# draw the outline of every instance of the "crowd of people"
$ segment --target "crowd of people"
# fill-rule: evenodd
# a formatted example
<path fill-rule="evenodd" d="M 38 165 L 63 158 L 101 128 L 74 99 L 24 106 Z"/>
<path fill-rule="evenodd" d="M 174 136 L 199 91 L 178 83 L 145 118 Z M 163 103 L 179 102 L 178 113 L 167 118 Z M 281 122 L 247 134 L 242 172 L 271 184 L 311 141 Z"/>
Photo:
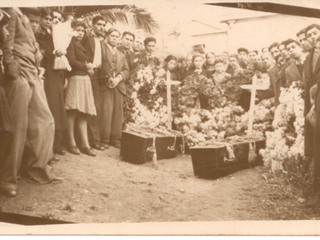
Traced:
<path fill-rule="evenodd" d="M 95 16 L 90 27 L 80 20 L 74 20 L 72 14 L 64 14 L 56 10 L 50 12 L 45 8 L 10 8 L 0 10 L 0 33 L 1 49 L 3 54 L 0 93 L 0 193 L 12 197 L 16 196 L 18 179 L 23 172 L 30 182 L 43 183 L 62 182 L 63 179 L 54 175 L 50 164 L 55 161 L 59 161 L 59 155 L 65 155 L 67 151 L 75 155 L 84 154 L 95 157 L 98 151 L 103 151 L 111 146 L 120 148 L 123 123 L 124 107 L 126 92 L 126 81 L 137 66 L 158 66 L 163 63 L 156 56 L 156 40 L 153 36 L 143 39 L 130 32 L 120 32 L 114 28 L 106 29 L 106 21 L 103 16 Z M 206 53 L 196 50 L 182 59 L 169 54 L 164 60 L 164 68 L 170 72 L 171 79 L 182 81 L 187 76 L 194 74 L 203 75 L 218 84 L 226 82 L 234 75 L 259 63 L 270 76 L 270 89 L 258 91 L 258 99 L 275 97 L 275 105 L 279 104 L 280 87 L 289 87 L 293 81 L 304 87 L 305 107 L 305 116 L 313 111 L 316 118 L 314 122 L 306 120 L 305 129 L 306 140 L 305 149 L 307 156 L 320 156 L 319 149 L 315 144 L 319 144 L 319 103 L 317 84 L 320 67 L 319 55 L 320 45 L 320 25 L 313 24 L 297 33 L 297 38 L 291 38 L 280 43 L 274 43 L 262 49 L 260 57 L 257 50 L 250 51 L 245 48 L 239 48 L 237 54 L 216 56 L 213 52 Z M 72 35 L 67 45 L 63 45 L 59 39 L 61 25 L 67 32 L 70 27 Z M 21 162 L 25 162 L 25 170 L 21 172 Z M 320 164 L 320 158 L 314 164 Z"/>

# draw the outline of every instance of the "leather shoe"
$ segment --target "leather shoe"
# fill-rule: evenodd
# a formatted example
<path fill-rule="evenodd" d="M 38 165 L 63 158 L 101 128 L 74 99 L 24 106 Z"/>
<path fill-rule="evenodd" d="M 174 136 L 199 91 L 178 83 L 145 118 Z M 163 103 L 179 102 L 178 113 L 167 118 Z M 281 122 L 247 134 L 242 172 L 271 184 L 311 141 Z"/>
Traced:
<path fill-rule="evenodd" d="M 50 182 L 51 183 L 62 183 L 63 182 L 63 178 L 55 176 L 54 175 Z"/>
<path fill-rule="evenodd" d="M 79 155 L 80 153 L 79 148 L 78 150 L 77 146 L 69 146 L 68 149 L 69 152 L 76 155 Z"/>
<path fill-rule="evenodd" d="M 1 194 L 9 197 L 15 197 L 16 195 L 16 191 L 15 189 L 1 188 L 0 191 Z"/>
<path fill-rule="evenodd" d="M 58 149 L 60 150 L 56 150 L 55 153 L 61 155 L 65 155 L 66 153 L 67 152 L 63 149 Z"/>
<path fill-rule="evenodd" d="M 80 148 L 81 153 L 91 156 L 96 156 L 96 153 L 94 151 L 93 152 L 91 148 L 83 147 Z"/>
<path fill-rule="evenodd" d="M 104 146 L 104 149 L 109 149 L 109 144 L 107 143 L 102 143 L 100 144 L 103 148 Z"/>
<path fill-rule="evenodd" d="M 103 151 L 106 149 L 104 147 L 98 144 L 94 144 L 96 145 L 92 145 L 92 148 L 98 150 Z"/>

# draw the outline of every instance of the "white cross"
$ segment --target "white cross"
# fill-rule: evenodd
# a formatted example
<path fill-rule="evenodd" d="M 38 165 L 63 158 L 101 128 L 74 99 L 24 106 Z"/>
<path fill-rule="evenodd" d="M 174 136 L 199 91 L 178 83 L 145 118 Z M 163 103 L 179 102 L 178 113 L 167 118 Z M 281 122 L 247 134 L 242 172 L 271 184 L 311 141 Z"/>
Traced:
<path fill-rule="evenodd" d="M 168 121 L 167 126 L 169 130 L 172 130 L 172 111 L 171 94 L 171 85 L 177 85 L 182 84 L 178 81 L 171 81 L 171 75 L 169 70 L 167 70 L 166 78 L 167 92 L 167 111 Z"/>

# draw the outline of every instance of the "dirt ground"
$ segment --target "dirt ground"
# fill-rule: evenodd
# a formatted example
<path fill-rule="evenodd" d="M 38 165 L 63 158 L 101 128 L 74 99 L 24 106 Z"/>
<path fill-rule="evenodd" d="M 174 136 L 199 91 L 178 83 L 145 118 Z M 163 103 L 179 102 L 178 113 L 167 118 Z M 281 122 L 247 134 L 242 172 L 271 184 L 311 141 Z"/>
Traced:
<path fill-rule="evenodd" d="M 262 167 L 242 170 L 217 180 L 206 180 L 195 177 L 193 173 L 191 155 L 179 155 L 176 159 L 158 160 L 158 169 L 153 168 L 152 164 L 135 165 L 122 161 L 118 149 L 112 148 L 103 152 L 98 152 L 98 157 L 91 157 L 83 155 L 77 156 L 67 153 L 58 163 L 54 164 L 55 174 L 64 178 L 64 182 L 60 184 L 38 185 L 31 184 L 22 179 L 19 183 L 19 187 L 15 198 L 0 197 L 0 205 L 3 211 L 79 223 L 111 223 L 134 222 L 199 221 L 241 220 L 320 219 L 320 210 L 309 206 L 296 190 L 290 187 L 285 187 Z"/>

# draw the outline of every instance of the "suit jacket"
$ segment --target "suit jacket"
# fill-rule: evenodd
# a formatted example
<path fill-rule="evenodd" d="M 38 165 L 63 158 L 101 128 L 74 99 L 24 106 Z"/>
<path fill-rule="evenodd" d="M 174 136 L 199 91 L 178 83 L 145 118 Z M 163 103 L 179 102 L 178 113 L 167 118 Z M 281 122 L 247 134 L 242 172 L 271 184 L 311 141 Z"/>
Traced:
<path fill-rule="evenodd" d="M 37 68 L 40 64 L 37 55 L 39 52 L 34 35 L 28 20 L 26 16 L 22 14 L 20 10 L 16 8 L 10 8 L 7 12 L 11 17 L 8 26 L 9 36 L 5 42 L 3 46 L 3 61 L 5 73 L 8 79 L 13 79 L 17 78 L 23 71 L 25 77 L 29 83 L 33 84 L 36 80 L 38 72 Z"/>
<path fill-rule="evenodd" d="M 72 76 L 79 75 L 83 76 L 88 75 L 86 64 L 89 60 L 89 55 L 88 57 L 87 51 L 82 45 L 81 43 L 76 40 L 76 38 L 73 38 L 67 50 L 67 52 L 66 56 L 72 69 L 72 71 L 68 72 L 68 76 Z"/>
<path fill-rule="evenodd" d="M 159 66 L 160 64 L 160 62 L 157 57 L 153 57 L 152 59 L 148 59 L 148 55 L 146 51 L 142 51 L 144 52 L 141 52 L 140 56 L 140 60 L 141 64 L 143 64 L 145 66 L 151 65 L 154 66 Z"/>
<path fill-rule="evenodd" d="M 106 42 L 104 42 L 104 47 L 101 49 L 103 50 L 102 55 L 102 74 L 104 77 L 104 82 L 101 86 L 101 91 L 105 91 L 108 87 L 108 78 L 111 77 L 121 75 L 122 79 L 116 87 L 121 93 L 125 95 L 126 93 L 126 87 L 125 83 L 129 76 L 129 68 L 127 62 L 123 53 L 122 53 L 118 50 L 116 50 L 117 63 L 116 64 L 116 70 L 117 71 L 113 72 L 111 64 L 113 55 Z"/>
<path fill-rule="evenodd" d="M 93 63 L 95 50 L 95 41 L 94 39 L 95 37 L 92 32 L 87 32 L 86 34 L 81 41 L 81 43 L 86 50 L 87 52 L 88 57 L 88 61 L 91 63 Z M 102 48 L 104 48 L 105 44 L 104 45 L 102 40 L 101 43 L 101 51 L 103 52 L 104 50 Z"/>
<path fill-rule="evenodd" d="M 293 82 L 303 82 L 302 79 L 302 75 L 301 75 L 295 62 L 293 62 L 285 69 L 286 83 L 286 87 L 289 87 L 292 83 Z"/>
<path fill-rule="evenodd" d="M 118 50 L 125 55 L 130 71 L 132 71 L 137 65 L 139 61 L 138 57 L 134 52 L 130 50 L 128 51 L 128 55 L 125 54 L 126 51 L 125 50 L 121 45 L 119 48 L 118 46 Z"/>
<path fill-rule="evenodd" d="M 270 98 L 275 97 L 275 106 L 278 106 L 279 104 L 280 88 L 285 86 L 285 75 L 279 76 L 279 72 L 283 71 L 282 70 L 276 63 L 268 72 L 270 79 L 270 86 L 268 90 L 258 90 L 257 92 L 260 99 L 266 99 Z"/>

